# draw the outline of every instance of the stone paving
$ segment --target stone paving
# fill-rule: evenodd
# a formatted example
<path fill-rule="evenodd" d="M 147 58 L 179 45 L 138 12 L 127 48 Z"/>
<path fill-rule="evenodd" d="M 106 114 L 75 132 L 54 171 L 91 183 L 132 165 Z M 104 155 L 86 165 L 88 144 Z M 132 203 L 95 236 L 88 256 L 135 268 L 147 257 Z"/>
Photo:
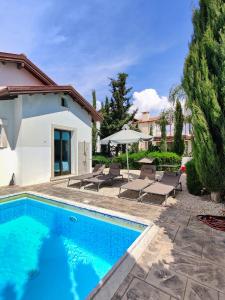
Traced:
<path fill-rule="evenodd" d="M 23 188 L 18 187 L 0 188 L 0 195 L 19 192 L 26 190 L 40 192 L 50 196 L 54 196 L 121 212 L 144 218 L 152 221 L 160 227 L 159 232 L 152 242 L 149 244 L 142 255 L 136 263 L 111 300 L 172 300 L 176 299 L 193 300 L 225 300 L 225 233 L 210 228 L 196 220 L 196 213 L 191 210 L 178 209 L 176 205 L 171 205 L 167 207 L 145 203 L 138 203 L 137 201 L 106 196 L 64 188 L 56 184 L 47 183 Z"/>
<path fill-rule="evenodd" d="M 160 299 L 211 300 L 225 300 L 225 233 L 214 230 L 198 222 L 193 216 L 188 216 L 184 211 L 182 223 L 179 219 L 182 215 L 181 210 L 179 216 L 174 215 L 173 209 L 169 209 L 163 212 L 159 219 L 154 221 L 160 226 L 160 232 L 151 243 L 145 252 L 137 262 L 114 296 L 113 300 L 125 299 L 134 300 Z M 166 222 L 162 221 L 166 214 Z"/>

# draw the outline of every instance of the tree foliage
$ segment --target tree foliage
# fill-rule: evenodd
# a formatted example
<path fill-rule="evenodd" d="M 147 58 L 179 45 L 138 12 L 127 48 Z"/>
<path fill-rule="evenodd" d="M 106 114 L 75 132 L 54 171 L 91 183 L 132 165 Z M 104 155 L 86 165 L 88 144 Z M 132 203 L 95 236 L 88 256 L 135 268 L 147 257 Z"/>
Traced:
<path fill-rule="evenodd" d="M 178 154 L 181 155 L 183 155 L 184 151 L 184 141 L 182 133 L 183 129 L 184 118 L 181 104 L 179 100 L 177 100 L 176 103 L 175 111 L 174 116 L 175 114 L 174 121 L 174 138 L 173 151 Z"/>
<path fill-rule="evenodd" d="M 180 84 L 176 85 L 175 85 L 170 89 L 169 96 L 169 102 L 173 104 L 174 105 L 175 105 L 177 101 L 184 102 L 186 107 L 188 105 L 187 100 L 186 94 L 184 90 L 182 85 Z"/>
<path fill-rule="evenodd" d="M 187 182 L 187 188 L 189 192 L 190 193 L 194 195 L 201 195 L 202 193 L 203 188 L 202 184 L 199 179 L 198 173 L 197 173 L 194 160 L 192 159 L 191 161 L 187 162 L 186 166 Z"/>
<path fill-rule="evenodd" d="M 167 140 L 166 127 L 168 124 L 168 115 L 166 111 L 162 111 L 160 115 L 160 120 L 159 118 L 158 123 L 160 127 L 161 134 L 160 149 L 162 152 L 166 152 L 167 150 Z"/>
<path fill-rule="evenodd" d="M 109 136 L 111 134 L 110 125 L 112 122 L 112 117 L 110 111 L 110 105 L 108 97 L 106 97 L 105 102 L 106 103 L 102 103 L 101 111 L 102 117 L 103 115 L 103 120 L 101 124 L 100 131 L 101 138 L 103 138 Z"/>
<path fill-rule="evenodd" d="M 96 122 L 93 122 L 92 127 L 92 151 L 94 155 L 96 152 L 97 140 L 98 136 L 98 132 L 96 124 Z M 95 109 L 96 109 L 96 105 L 97 101 L 96 96 L 96 92 L 94 89 L 92 92 L 92 104 Z"/>
<path fill-rule="evenodd" d="M 185 107 L 187 105 L 186 96 L 185 92 L 182 86 L 183 85 L 176 85 L 171 88 L 169 95 L 169 101 L 174 107 L 175 105 L 175 109 L 173 112 L 174 132 L 174 136 L 173 151 L 178 154 L 182 155 L 184 151 L 184 141 L 182 133 L 183 129 L 184 119 L 181 102 L 182 104 L 183 102 Z"/>
<path fill-rule="evenodd" d="M 102 107 L 102 112 L 104 120 L 101 125 L 101 138 L 106 137 L 122 129 L 123 125 L 128 123 L 133 120 L 134 116 L 137 112 L 133 112 L 132 114 L 128 113 L 131 106 L 131 93 L 132 87 L 128 88 L 127 85 L 127 79 L 128 75 L 125 73 L 119 73 L 117 79 L 110 79 L 110 85 L 109 83 L 111 95 L 110 101 L 107 96 L 105 102 Z"/>
<path fill-rule="evenodd" d="M 149 130 L 149 135 L 152 136 L 153 136 L 153 125 L 151 123 Z"/>
<path fill-rule="evenodd" d="M 210 191 L 221 195 L 225 189 L 225 5 L 224 0 L 200 0 L 199 8 L 194 11 L 193 18 L 194 31 L 190 47 L 188 56 L 185 63 L 184 71 L 183 86 L 188 98 L 188 104 L 192 112 L 192 121 L 194 138 L 193 145 L 193 153 L 197 172 L 202 183 Z"/>

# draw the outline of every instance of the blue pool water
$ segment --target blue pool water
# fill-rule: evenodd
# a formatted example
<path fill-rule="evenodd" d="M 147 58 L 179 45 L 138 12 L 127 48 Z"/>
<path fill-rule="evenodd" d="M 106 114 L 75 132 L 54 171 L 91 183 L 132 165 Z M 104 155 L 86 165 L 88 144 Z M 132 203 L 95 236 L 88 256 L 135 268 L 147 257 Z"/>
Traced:
<path fill-rule="evenodd" d="M 22 198 L 18 200 L 10 201 L 0 204 L 0 300 L 78 300 L 85 299 L 92 290 L 141 233 L 145 229 L 131 224 L 123 226 L 114 219 L 109 219 L 109 223 L 95 215 L 93 216 L 87 211 L 76 211 L 66 207 L 62 208 L 29 198 Z"/>

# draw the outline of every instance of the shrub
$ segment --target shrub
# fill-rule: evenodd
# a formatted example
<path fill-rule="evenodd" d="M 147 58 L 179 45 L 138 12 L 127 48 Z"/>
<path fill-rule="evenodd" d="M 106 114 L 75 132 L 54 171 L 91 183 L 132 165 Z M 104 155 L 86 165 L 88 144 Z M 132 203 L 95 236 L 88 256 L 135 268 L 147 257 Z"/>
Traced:
<path fill-rule="evenodd" d="M 178 165 L 178 168 L 181 164 L 181 157 L 177 154 L 173 152 L 149 152 L 147 155 L 147 157 L 151 157 L 154 158 L 154 164 L 157 166 L 165 164 L 172 165 Z"/>
<path fill-rule="evenodd" d="M 140 159 L 145 157 L 154 158 L 154 164 L 157 166 L 164 164 L 176 165 L 180 166 L 181 162 L 181 157 L 178 155 L 172 152 L 157 152 L 139 151 L 141 152 L 133 153 L 129 154 L 129 165 L 131 169 L 140 169 L 141 165 L 141 164 L 136 161 L 140 160 Z M 121 154 L 120 156 L 113 158 L 113 161 L 121 164 L 122 168 L 126 168 L 127 165 L 126 154 Z"/>
<path fill-rule="evenodd" d="M 145 157 L 154 158 L 154 163 L 157 167 L 158 165 L 158 170 L 160 169 L 159 165 L 167 164 L 172 165 L 176 165 L 179 167 L 181 163 L 181 157 L 175 153 L 171 152 L 160 152 L 156 151 L 152 152 L 146 151 L 140 151 L 136 153 L 129 153 L 129 165 L 130 169 L 140 169 L 140 168 L 142 164 L 138 163 L 137 161 Z M 112 162 L 120 163 L 122 168 L 127 168 L 127 160 L 126 153 L 124 153 L 116 157 L 110 158 L 106 156 L 102 155 L 97 155 L 93 156 L 93 166 L 94 166 L 99 163 L 105 164 L 107 168 Z"/>
<path fill-rule="evenodd" d="M 139 151 L 141 152 L 133 153 L 129 153 L 129 165 L 130 169 L 139 169 L 140 167 L 140 163 L 137 162 L 137 161 L 146 156 L 147 151 Z M 119 156 L 114 158 L 113 161 L 121 164 L 122 168 L 126 168 L 127 166 L 127 160 L 126 153 L 124 153 L 120 155 Z"/>
<path fill-rule="evenodd" d="M 105 164 L 107 168 L 109 166 L 112 161 L 112 159 L 103 155 L 93 155 L 92 160 L 92 165 L 95 166 L 97 164 Z"/>
<path fill-rule="evenodd" d="M 195 164 L 193 158 L 192 160 L 186 163 L 187 182 L 187 186 L 189 193 L 190 193 L 194 195 L 201 195 L 201 192 L 203 188 L 202 184 L 199 179 L 199 177 L 196 170 Z"/>

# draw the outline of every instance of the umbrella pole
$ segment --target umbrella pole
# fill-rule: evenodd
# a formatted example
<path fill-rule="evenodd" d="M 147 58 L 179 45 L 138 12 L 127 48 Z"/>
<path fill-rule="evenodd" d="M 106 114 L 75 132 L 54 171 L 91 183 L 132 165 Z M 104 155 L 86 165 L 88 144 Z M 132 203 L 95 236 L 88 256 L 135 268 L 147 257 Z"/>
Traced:
<path fill-rule="evenodd" d="M 126 144 L 126 153 L 127 163 L 128 177 L 128 182 L 129 180 L 129 164 L 128 151 L 128 144 Z"/>

